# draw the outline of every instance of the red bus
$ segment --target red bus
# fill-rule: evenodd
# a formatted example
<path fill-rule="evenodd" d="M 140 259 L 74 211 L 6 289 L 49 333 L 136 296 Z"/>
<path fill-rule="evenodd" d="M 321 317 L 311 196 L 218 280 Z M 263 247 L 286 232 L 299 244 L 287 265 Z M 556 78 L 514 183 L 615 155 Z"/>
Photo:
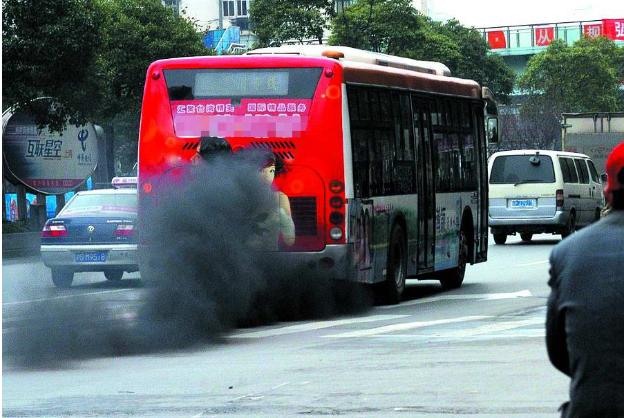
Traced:
<path fill-rule="evenodd" d="M 193 159 L 202 136 L 225 138 L 233 149 L 254 148 L 269 150 L 287 166 L 286 174 L 276 177 L 275 186 L 288 197 L 295 229 L 295 242 L 281 250 L 333 278 L 375 284 L 389 303 L 399 302 L 407 278 L 437 279 L 448 289 L 462 285 L 466 264 L 487 260 L 487 171 L 486 134 L 496 138 L 497 122 L 495 105 L 488 88 L 481 88 L 476 82 L 451 77 L 448 69 L 440 63 L 418 61 L 342 47 L 318 45 L 257 49 L 242 56 L 176 58 L 154 62 L 148 69 L 142 111 L 139 144 L 139 205 L 147 205 L 158 191 L 157 178 L 173 166 Z"/>

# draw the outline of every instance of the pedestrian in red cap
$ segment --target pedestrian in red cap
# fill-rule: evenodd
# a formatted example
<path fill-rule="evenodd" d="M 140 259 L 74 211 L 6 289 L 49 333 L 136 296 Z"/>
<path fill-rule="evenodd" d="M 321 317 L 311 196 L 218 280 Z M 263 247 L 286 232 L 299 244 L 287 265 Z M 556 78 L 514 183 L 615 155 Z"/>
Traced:
<path fill-rule="evenodd" d="M 570 377 L 570 401 L 563 404 L 560 409 L 563 417 L 624 417 L 624 141 L 612 150 L 606 164 L 608 179 L 604 194 L 612 209 L 608 216 L 561 241 L 553 250 L 550 257 L 550 283 L 551 291 L 548 301 L 546 324 L 546 344 L 550 360 L 556 368 Z"/>

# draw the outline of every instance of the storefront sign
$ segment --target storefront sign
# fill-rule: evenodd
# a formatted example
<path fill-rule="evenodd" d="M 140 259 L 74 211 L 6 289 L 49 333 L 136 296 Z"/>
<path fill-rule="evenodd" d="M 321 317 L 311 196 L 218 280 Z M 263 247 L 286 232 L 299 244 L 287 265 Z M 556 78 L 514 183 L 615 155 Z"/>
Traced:
<path fill-rule="evenodd" d="M 31 189 L 45 194 L 60 194 L 73 190 L 85 181 L 94 171 L 98 161 L 97 138 L 93 124 L 89 123 L 83 126 L 67 125 L 62 133 L 50 132 L 47 128 L 39 131 L 31 116 L 27 113 L 8 110 L 3 115 L 3 155 L 4 163 L 10 177 L 22 183 Z"/>

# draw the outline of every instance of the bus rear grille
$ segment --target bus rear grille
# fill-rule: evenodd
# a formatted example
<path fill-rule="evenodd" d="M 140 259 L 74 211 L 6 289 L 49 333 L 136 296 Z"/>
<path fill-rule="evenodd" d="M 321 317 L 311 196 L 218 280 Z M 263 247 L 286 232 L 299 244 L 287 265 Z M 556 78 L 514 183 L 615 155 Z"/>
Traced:
<path fill-rule="evenodd" d="M 317 220 L 316 197 L 292 197 L 289 199 L 291 208 L 293 221 L 295 225 L 295 231 L 297 236 L 315 236 L 317 233 Z"/>
<path fill-rule="evenodd" d="M 255 149 L 265 150 L 269 150 L 273 152 L 276 156 L 283 160 L 292 160 L 295 158 L 294 151 L 296 147 L 293 141 L 263 141 L 261 142 L 257 141 L 251 142 L 251 147 Z"/>

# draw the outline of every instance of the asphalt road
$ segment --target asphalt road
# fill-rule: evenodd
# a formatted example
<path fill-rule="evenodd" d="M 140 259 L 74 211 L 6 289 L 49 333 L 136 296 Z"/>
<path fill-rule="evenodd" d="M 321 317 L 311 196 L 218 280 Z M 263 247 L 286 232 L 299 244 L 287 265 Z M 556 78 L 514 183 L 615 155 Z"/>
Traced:
<path fill-rule="evenodd" d="M 101 340 L 96 333 L 80 334 L 85 330 L 123 328 L 134 321 L 148 288 L 143 288 L 137 274 L 128 275 L 121 283 L 107 282 L 101 273 L 79 273 L 71 290 L 53 289 L 47 269 L 36 259 L 3 260 L 3 417 L 99 416 L 190 417 L 231 416 L 378 416 L 556 417 L 559 404 L 567 399 L 567 379 L 549 365 L 544 344 L 545 301 L 548 295 L 548 254 L 559 238 L 540 234 L 529 245 L 511 237 L 506 246 L 490 246 L 489 262 L 469 267 L 462 289 L 444 292 L 437 282 L 409 281 L 404 302 L 395 306 L 379 306 L 345 315 L 236 329 L 213 341 L 196 343 L 184 349 L 134 353 L 120 356 L 97 350 Z M 53 358 L 59 343 L 76 336 L 83 338 L 80 347 L 91 347 L 71 361 L 15 364 L 13 356 L 17 353 Z M 26 349 L 15 344 L 24 344 L 24 335 L 31 344 Z"/>

